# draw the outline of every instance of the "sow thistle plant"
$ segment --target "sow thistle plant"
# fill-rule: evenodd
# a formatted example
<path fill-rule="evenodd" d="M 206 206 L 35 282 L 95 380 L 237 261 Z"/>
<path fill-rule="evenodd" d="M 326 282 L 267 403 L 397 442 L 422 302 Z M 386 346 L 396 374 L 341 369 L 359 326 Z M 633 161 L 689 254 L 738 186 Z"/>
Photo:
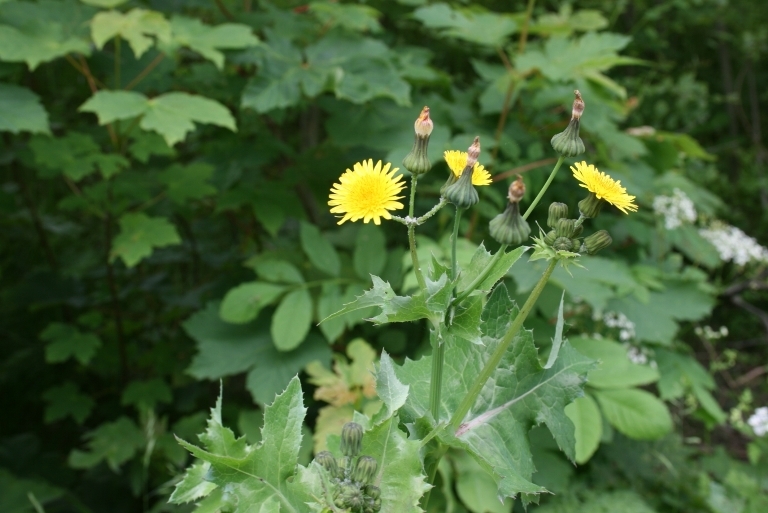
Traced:
<path fill-rule="evenodd" d="M 593 255 L 612 243 L 605 229 L 585 235 L 587 221 L 598 216 L 607 202 L 626 214 L 637 210 L 634 199 L 620 183 L 583 160 L 570 167 L 574 178 L 587 193 L 572 214 L 567 203 L 555 202 L 548 206 L 546 229 L 539 227 L 538 236 L 532 237 L 528 218 L 555 177 L 565 158 L 579 155 L 586 150 L 579 134 L 579 121 L 584 110 L 584 102 L 577 90 L 571 121 L 565 130 L 552 138 L 552 146 L 560 156 L 543 187 L 524 211 L 520 208 L 526 189 L 520 176 L 509 186 L 505 210 L 489 222 L 489 234 L 502 246 L 492 254 L 481 243 L 466 268 L 458 267 L 456 247 L 462 215 L 480 201 L 476 188 L 493 182 L 490 174 L 478 161 L 482 148 L 478 137 L 465 152 L 449 150 L 443 154 L 450 171 L 436 206 L 419 217 L 414 212 L 418 180 L 431 169 L 428 146 L 433 124 L 426 106 L 415 122 L 415 143 L 402 165 L 410 174 L 408 213 L 404 218 L 394 213 L 404 208 L 406 180 L 392 164 L 368 160 L 354 164 L 332 185 L 328 204 L 340 223 L 393 221 L 405 225 L 418 289 L 410 295 L 398 295 L 386 281 L 372 275 L 372 288 L 325 320 L 364 308 L 377 307 L 377 315 L 368 320 L 376 324 L 427 320 L 432 354 L 397 366 L 385 351 L 374 376 L 382 408 L 370 417 L 356 412 L 340 436 L 328 435 L 327 446 L 307 467 L 297 464 L 306 409 L 297 376 L 265 411 L 261 443 L 251 447 L 221 424 L 221 397 L 217 403 L 199 446 L 180 441 L 200 461 L 190 468 L 170 499 L 175 502 L 199 501 L 202 511 L 255 511 L 384 513 L 418 512 L 428 508 L 430 493 L 441 457 L 451 448 L 467 451 L 497 481 L 499 498 L 520 496 L 524 504 L 535 502 L 546 489 L 531 480 L 535 470 L 527 434 L 533 426 L 544 424 L 568 459 L 575 460 L 575 428 L 563 409 L 580 395 L 593 361 L 577 352 L 563 338 L 562 303 L 551 350 L 543 362 L 533 342 L 532 332 L 522 327 L 557 265 L 579 265 L 580 255 Z M 419 261 L 414 230 L 447 206 L 454 211 L 450 261 Z M 532 239 L 531 260 L 546 260 L 546 269 L 521 308 L 512 301 L 502 280 L 512 266 L 530 247 L 524 245 Z"/>

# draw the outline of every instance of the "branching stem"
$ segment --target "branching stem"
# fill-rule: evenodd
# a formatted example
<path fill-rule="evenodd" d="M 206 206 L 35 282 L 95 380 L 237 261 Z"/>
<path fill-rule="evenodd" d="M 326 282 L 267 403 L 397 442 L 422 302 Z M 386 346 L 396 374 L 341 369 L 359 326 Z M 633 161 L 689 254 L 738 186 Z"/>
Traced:
<path fill-rule="evenodd" d="M 557 263 L 557 259 L 552 259 L 539 281 L 531 292 L 528 298 L 497 347 L 472 385 L 468 392 L 451 418 L 450 423 L 453 430 L 458 430 L 463 420 L 473 405 L 488 380 L 498 366 L 510 345 L 522 327 L 523 323 L 535 304 L 543 290 Z"/>
<path fill-rule="evenodd" d="M 499 258 L 504 254 L 508 245 L 502 244 L 497 253 L 493 255 L 492 259 L 484 269 L 457 298 L 454 303 L 456 306 L 467 298 L 486 278 Z"/>

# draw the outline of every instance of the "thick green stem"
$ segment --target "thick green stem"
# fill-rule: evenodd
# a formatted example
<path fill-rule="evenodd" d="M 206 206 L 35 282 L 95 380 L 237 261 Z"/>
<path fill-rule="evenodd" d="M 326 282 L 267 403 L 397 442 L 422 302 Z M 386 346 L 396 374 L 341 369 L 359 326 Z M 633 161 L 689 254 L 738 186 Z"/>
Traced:
<path fill-rule="evenodd" d="M 458 305 L 464 300 L 483 282 L 490 272 L 498 259 L 503 255 L 508 245 L 502 244 L 497 253 L 493 255 L 492 259 L 482 271 L 469 285 L 457 298 L 454 304 Z"/>
<path fill-rule="evenodd" d="M 441 396 L 442 380 L 445 352 L 445 344 L 441 342 L 439 334 L 433 331 L 433 348 L 432 371 L 430 385 L 430 407 L 432 415 L 436 423 L 439 423 L 439 417 Z"/>
<path fill-rule="evenodd" d="M 457 276 L 457 258 L 456 251 L 459 227 L 460 223 L 461 217 L 465 209 L 461 209 L 457 207 L 456 212 L 451 242 L 451 273 L 452 271 L 451 279 L 455 280 Z"/>
<path fill-rule="evenodd" d="M 415 274 L 421 290 L 426 290 L 426 285 L 419 262 L 419 261 L 416 249 L 415 230 L 415 224 L 408 224 L 408 233 L 410 252 Z M 412 175 L 412 179 L 410 195 L 409 210 L 409 218 L 413 219 L 414 215 L 415 201 L 415 196 L 417 184 L 417 175 Z"/>
<path fill-rule="evenodd" d="M 538 298 L 543 290 L 557 263 L 557 259 L 552 259 L 539 281 L 531 292 L 528 298 L 497 347 L 476 379 L 450 420 L 451 428 L 458 430 L 463 420 L 473 405 L 488 380 L 500 363 L 504 355 L 517 334 L 522 327 L 523 323 L 535 304 Z"/>
<path fill-rule="evenodd" d="M 522 217 L 527 220 L 527 219 L 542 197 L 550 185 L 558 171 L 564 159 L 565 158 L 561 156 L 557 161 L 550 175 L 542 188 L 536 197 L 526 211 Z"/>

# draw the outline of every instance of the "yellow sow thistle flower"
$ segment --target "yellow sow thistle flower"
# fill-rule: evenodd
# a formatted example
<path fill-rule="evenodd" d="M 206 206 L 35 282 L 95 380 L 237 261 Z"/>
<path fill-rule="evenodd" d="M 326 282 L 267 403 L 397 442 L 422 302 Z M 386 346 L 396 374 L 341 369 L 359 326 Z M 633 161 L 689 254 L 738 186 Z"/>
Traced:
<path fill-rule="evenodd" d="M 460 177 L 466 165 L 469 153 L 456 150 L 444 151 L 444 156 L 446 163 L 457 179 Z M 481 186 L 489 185 L 493 182 L 490 173 L 485 169 L 483 165 L 476 163 L 473 168 L 472 181 L 472 185 Z"/>
<path fill-rule="evenodd" d="M 574 178 L 581 182 L 580 186 L 585 188 L 592 193 L 599 200 L 603 200 L 615 206 L 624 213 L 636 212 L 638 208 L 636 204 L 634 204 L 635 196 L 629 195 L 619 181 L 615 180 L 603 172 L 601 172 L 594 166 L 583 161 L 571 166 Z M 586 215 L 586 217 L 595 217 L 592 215 Z"/>
<path fill-rule="evenodd" d="M 355 221 L 362 219 L 366 223 L 372 220 L 376 225 L 380 225 L 381 218 L 392 219 L 389 210 L 403 209 L 403 204 L 397 201 L 404 196 L 397 196 L 405 186 L 401 176 L 394 177 L 399 168 L 394 168 L 390 171 L 391 163 L 382 165 L 382 161 L 378 161 L 374 167 L 372 158 L 368 160 L 354 164 L 353 170 L 348 169 L 341 175 L 339 182 L 332 186 L 328 204 L 332 207 L 329 212 L 343 215 L 337 224 L 341 224 L 348 220 Z"/>

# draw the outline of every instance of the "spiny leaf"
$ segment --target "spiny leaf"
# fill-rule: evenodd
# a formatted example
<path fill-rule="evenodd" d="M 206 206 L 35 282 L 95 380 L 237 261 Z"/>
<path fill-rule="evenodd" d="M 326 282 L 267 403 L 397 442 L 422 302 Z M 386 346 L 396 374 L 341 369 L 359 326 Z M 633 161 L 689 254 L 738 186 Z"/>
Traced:
<path fill-rule="evenodd" d="M 564 412 L 565 405 L 582 394 L 582 386 L 592 362 L 564 343 L 554 364 L 547 370 L 540 364 L 531 333 L 523 330 L 515 338 L 501 363 L 485 385 L 475 404 L 455 433 L 442 432 L 439 436 L 443 443 L 469 451 L 497 478 L 500 496 L 514 496 L 519 493 L 539 494 L 545 489 L 532 483 L 533 463 L 527 435 L 532 426 L 545 423 L 559 446 L 570 459 L 574 458 L 574 427 Z M 480 327 L 484 346 L 471 344 L 455 337 L 447 337 L 440 419 L 446 419 L 451 416 L 518 313 L 518 309 L 510 299 L 503 285 L 498 285 L 483 310 Z M 427 416 L 430 409 L 428 402 L 431 370 L 431 356 L 415 362 L 409 360 L 396 372 L 401 381 L 411 387 L 408 399 L 402 411 L 411 421 Z"/>

